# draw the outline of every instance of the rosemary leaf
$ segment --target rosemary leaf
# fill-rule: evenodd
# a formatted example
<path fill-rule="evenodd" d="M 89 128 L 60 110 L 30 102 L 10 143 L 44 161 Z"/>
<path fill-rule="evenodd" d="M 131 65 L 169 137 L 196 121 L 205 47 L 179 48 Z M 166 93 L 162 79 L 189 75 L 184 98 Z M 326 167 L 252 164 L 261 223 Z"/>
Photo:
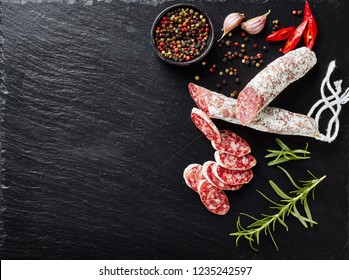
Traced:
<path fill-rule="evenodd" d="M 272 180 L 269 180 L 269 183 L 274 190 L 281 198 L 286 199 L 286 200 L 291 199 L 291 198 L 282 191 Z"/>

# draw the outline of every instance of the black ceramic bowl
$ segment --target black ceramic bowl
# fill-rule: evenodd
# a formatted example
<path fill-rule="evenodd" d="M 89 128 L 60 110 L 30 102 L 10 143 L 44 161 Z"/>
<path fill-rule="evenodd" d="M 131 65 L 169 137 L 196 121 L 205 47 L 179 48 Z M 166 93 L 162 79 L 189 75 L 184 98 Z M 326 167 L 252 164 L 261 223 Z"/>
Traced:
<path fill-rule="evenodd" d="M 171 64 L 179 66 L 186 66 L 191 65 L 199 61 L 207 55 L 211 48 L 213 44 L 214 36 L 214 31 L 212 23 L 210 19 L 205 12 L 204 12 L 199 8 L 194 5 L 190 4 L 176 4 L 165 9 L 157 16 L 152 26 L 151 33 L 151 39 L 152 45 L 155 51 L 160 58 L 164 61 Z M 192 58 L 188 61 L 184 60 L 185 61 L 176 61 L 165 56 L 161 53 L 157 47 L 157 43 L 155 39 L 156 33 L 156 29 L 159 24 L 164 16 L 165 16 L 170 12 L 180 8 L 184 8 L 184 9 L 188 8 L 198 12 L 206 19 L 206 22 L 209 26 L 209 30 L 205 48 L 201 51 L 199 55 Z"/>

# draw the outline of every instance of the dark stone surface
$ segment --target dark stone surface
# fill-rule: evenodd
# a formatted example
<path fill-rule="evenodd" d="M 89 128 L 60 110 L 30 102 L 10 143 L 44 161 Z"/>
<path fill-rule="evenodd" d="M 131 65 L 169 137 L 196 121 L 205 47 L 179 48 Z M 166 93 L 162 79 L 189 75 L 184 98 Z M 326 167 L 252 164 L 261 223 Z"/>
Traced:
<path fill-rule="evenodd" d="M 197 73 L 203 77 L 198 83 L 213 89 L 219 75 L 212 75 L 200 65 L 182 69 L 170 66 L 160 61 L 151 48 L 149 35 L 152 21 L 161 10 L 174 2 L 141 1 L 132 3 L 116 1 L 109 3 L 97 3 L 89 5 L 57 3 L 24 4 L 6 3 L 2 5 L 1 31 L 4 38 L 2 72 L 5 76 L 1 97 L 3 101 L 1 130 L 2 164 L 1 182 L 2 186 L 1 212 L 2 232 L 0 253 L 1 259 L 348 259 L 348 199 L 349 195 L 348 170 L 349 115 L 347 104 L 340 115 L 341 127 L 338 139 L 330 144 L 300 137 L 280 137 L 292 147 L 303 147 L 307 141 L 313 156 L 310 160 L 283 165 L 297 179 L 307 179 L 307 168 L 318 176 L 327 175 L 326 179 L 316 190 L 315 201 L 310 202 L 313 216 L 319 225 L 307 230 L 293 218 L 288 218 L 289 232 L 278 225 L 275 236 L 281 252 L 276 252 L 269 238 L 261 237 L 260 253 L 252 252 L 244 241 L 238 249 L 228 234 L 235 230 L 235 222 L 240 211 L 258 215 L 269 211 L 268 204 L 255 190 L 259 189 L 273 197 L 267 180 L 272 179 L 287 191 L 292 190 L 286 178 L 277 168 L 267 167 L 264 157 L 267 148 L 275 147 L 275 136 L 219 121 L 215 122 L 220 129 L 231 129 L 246 139 L 259 163 L 254 169 L 254 180 L 238 192 L 228 193 L 231 209 L 227 216 L 219 217 L 210 214 L 202 205 L 197 195 L 186 186 L 182 178 L 183 169 L 192 162 L 202 163 L 213 158 L 213 149 L 191 122 L 189 115 L 194 104 L 185 88 Z M 343 87 L 347 88 L 349 83 L 347 68 L 349 64 L 346 17 L 349 11 L 347 1 L 323 1 L 311 4 L 319 26 L 319 36 L 314 50 L 318 57 L 318 63 L 308 75 L 285 90 L 272 104 L 304 114 L 320 96 L 319 88 L 330 61 L 336 59 L 338 64 L 332 79 L 343 79 Z M 299 24 L 301 19 L 290 14 L 293 9 L 301 9 L 303 1 L 251 1 L 229 1 L 216 3 L 200 1 L 200 5 L 210 16 L 218 34 L 227 11 L 243 11 L 249 19 L 271 9 L 270 20 L 278 18 L 283 26 Z M 260 70 L 241 66 L 241 61 L 231 63 L 240 69 L 241 85 L 236 85 L 231 80 L 222 91 L 227 94 L 235 89 L 240 90 Z M 282 44 L 271 45 L 264 58 L 267 63 L 279 56 L 278 49 Z M 207 59 L 208 65 L 220 61 L 223 52 L 215 46 Z M 250 38 L 261 45 L 271 26 L 269 21 L 264 33 Z M 233 35 L 240 40 L 237 30 Z"/>

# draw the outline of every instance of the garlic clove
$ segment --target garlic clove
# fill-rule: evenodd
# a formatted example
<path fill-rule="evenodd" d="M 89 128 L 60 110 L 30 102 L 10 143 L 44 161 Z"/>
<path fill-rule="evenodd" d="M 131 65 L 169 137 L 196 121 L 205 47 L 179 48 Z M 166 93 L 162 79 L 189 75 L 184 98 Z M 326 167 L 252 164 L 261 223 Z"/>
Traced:
<path fill-rule="evenodd" d="M 243 22 L 241 24 L 241 29 L 252 35 L 253 35 L 257 34 L 261 32 L 265 26 L 267 17 L 270 12 L 270 9 L 268 12 L 262 15 L 248 20 L 249 21 Z"/>
<path fill-rule="evenodd" d="M 230 13 L 225 19 L 223 25 L 223 33 L 222 37 L 217 41 L 219 41 L 228 33 L 235 28 L 243 21 L 245 17 L 244 14 L 238 13 Z"/>

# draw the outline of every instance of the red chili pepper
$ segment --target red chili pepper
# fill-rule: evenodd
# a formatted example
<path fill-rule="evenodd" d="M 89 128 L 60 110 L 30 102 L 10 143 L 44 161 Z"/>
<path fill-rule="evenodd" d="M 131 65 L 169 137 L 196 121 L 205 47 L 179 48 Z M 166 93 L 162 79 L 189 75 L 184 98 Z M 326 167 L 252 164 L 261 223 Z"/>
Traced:
<path fill-rule="evenodd" d="M 283 53 L 285 54 L 290 51 L 294 49 L 297 45 L 307 25 L 307 20 L 304 20 L 292 33 L 288 38 L 283 49 Z"/>
<path fill-rule="evenodd" d="M 293 27 L 282 28 L 275 32 L 270 34 L 266 39 L 266 41 L 271 42 L 282 41 L 287 39 L 295 29 L 295 27 L 291 26 Z"/>
<path fill-rule="evenodd" d="M 318 31 L 316 22 L 314 17 L 310 9 L 310 7 L 307 1 L 305 1 L 304 12 L 304 20 L 307 20 L 308 23 L 306 28 L 304 32 L 304 38 L 305 44 L 308 48 L 312 49 L 313 46 L 317 36 Z"/>

